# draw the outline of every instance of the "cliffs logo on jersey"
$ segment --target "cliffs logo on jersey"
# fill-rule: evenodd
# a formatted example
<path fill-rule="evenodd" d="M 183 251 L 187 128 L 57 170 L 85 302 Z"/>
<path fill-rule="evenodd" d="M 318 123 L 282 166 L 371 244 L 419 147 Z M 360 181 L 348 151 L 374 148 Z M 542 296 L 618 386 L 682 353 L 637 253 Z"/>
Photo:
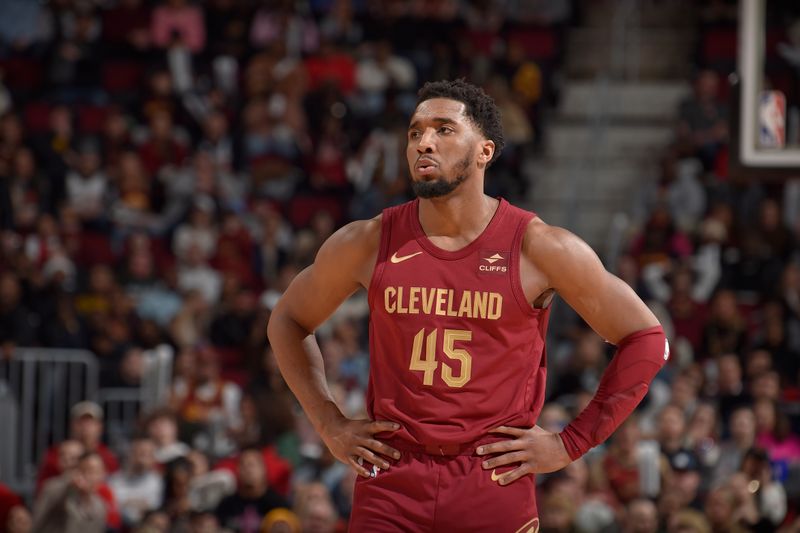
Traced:
<path fill-rule="evenodd" d="M 511 253 L 503 251 L 496 251 L 484 250 L 480 252 L 480 257 L 478 269 L 480 273 L 486 273 L 503 274 L 508 272 L 508 259 Z"/>

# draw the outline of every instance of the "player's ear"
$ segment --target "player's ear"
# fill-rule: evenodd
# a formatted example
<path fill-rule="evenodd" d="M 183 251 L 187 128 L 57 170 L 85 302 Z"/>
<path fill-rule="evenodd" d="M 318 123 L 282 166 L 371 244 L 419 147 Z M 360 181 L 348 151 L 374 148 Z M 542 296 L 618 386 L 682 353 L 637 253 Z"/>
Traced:
<path fill-rule="evenodd" d="M 480 145 L 480 150 L 478 156 L 478 160 L 483 166 L 487 165 L 492 159 L 495 149 L 495 145 L 493 141 L 488 139 L 482 141 Z"/>

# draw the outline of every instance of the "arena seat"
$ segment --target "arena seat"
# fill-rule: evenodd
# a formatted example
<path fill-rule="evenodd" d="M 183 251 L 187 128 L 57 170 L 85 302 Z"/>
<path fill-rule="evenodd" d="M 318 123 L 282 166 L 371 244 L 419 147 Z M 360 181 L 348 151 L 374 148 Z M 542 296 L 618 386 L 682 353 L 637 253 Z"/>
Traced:
<path fill-rule="evenodd" d="M 343 215 L 343 206 L 338 198 L 330 196 L 296 196 L 290 200 L 288 208 L 287 217 L 292 224 L 298 228 L 307 227 L 316 212 L 321 211 L 327 211 L 333 218 L 337 225 L 341 224 Z"/>
<path fill-rule="evenodd" d="M 42 101 L 35 101 L 26 105 L 24 111 L 24 120 L 27 130 L 31 133 L 42 133 L 48 130 L 49 126 L 49 117 L 51 109 L 50 104 Z"/>
<path fill-rule="evenodd" d="M 5 72 L 3 79 L 10 89 L 17 91 L 30 91 L 38 88 L 41 84 L 43 76 L 41 64 L 33 59 L 12 56 L 12 57 L 0 61 L 0 68 Z"/>
<path fill-rule="evenodd" d="M 737 56 L 738 39 L 737 30 L 734 28 L 717 28 L 708 30 L 701 38 L 700 54 L 702 62 L 710 67 L 722 69 L 734 66 Z"/>
<path fill-rule="evenodd" d="M 102 85 L 105 90 L 113 94 L 125 92 L 130 92 L 138 90 L 143 79 L 144 71 L 144 66 L 139 63 L 130 61 L 113 61 L 105 64 L 102 71 Z"/>
<path fill-rule="evenodd" d="M 78 109 L 77 117 L 78 129 L 83 133 L 96 134 L 102 132 L 108 112 L 108 108 L 104 106 L 85 105 Z"/>
<path fill-rule="evenodd" d="M 558 47 L 557 37 L 552 30 L 545 28 L 533 28 L 535 29 L 515 30 L 509 36 L 509 42 L 515 42 L 523 48 L 527 57 L 534 60 L 547 62 L 555 60 L 557 55 Z"/>

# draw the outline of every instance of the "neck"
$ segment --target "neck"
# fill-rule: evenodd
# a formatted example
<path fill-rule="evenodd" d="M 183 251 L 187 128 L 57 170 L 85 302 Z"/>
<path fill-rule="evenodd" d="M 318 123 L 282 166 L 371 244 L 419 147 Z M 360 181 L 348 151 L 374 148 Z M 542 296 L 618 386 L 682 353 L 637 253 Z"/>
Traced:
<path fill-rule="evenodd" d="M 258 498 L 262 496 L 266 490 L 266 486 L 260 484 L 258 485 L 244 485 L 240 487 L 240 495 L 245 498 L 252 499 Z"/>
<path fill-rule="evenodd" d="M 465 194 L 460 194 L 456 192 L 443 198 L 420 199 L 419 206 L 419 219 L 424 232 L 430 237 L 440 237 L 470 241 L 479 236 L 488 225 L 499 204 L 498 200 L 485 195 L 482 191 L 474 193 L 470 191 Z"/>

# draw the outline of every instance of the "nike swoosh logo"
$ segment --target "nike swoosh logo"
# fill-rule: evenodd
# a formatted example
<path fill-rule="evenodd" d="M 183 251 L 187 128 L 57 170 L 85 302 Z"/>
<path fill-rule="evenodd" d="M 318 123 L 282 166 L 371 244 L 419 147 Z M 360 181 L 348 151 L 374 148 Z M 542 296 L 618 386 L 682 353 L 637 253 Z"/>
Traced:
<path fill-rule="evenodd" d="M 412 258 L 423 253 L 422 251 L 417 251 L 419 252 L 414 253 L 404 256 L 398 257 L 396 252 L 391 256 L 390 261 L 395 264 L 400 263 L 404 261 Z"/>
<path fill-rule="evenodd" d="M 493 468 L 491 475 L 491 480 L 493 481 L 497 481 L 499 480 L 501 476 L 496 474 L 496 470 L 494 469 Z"/>

